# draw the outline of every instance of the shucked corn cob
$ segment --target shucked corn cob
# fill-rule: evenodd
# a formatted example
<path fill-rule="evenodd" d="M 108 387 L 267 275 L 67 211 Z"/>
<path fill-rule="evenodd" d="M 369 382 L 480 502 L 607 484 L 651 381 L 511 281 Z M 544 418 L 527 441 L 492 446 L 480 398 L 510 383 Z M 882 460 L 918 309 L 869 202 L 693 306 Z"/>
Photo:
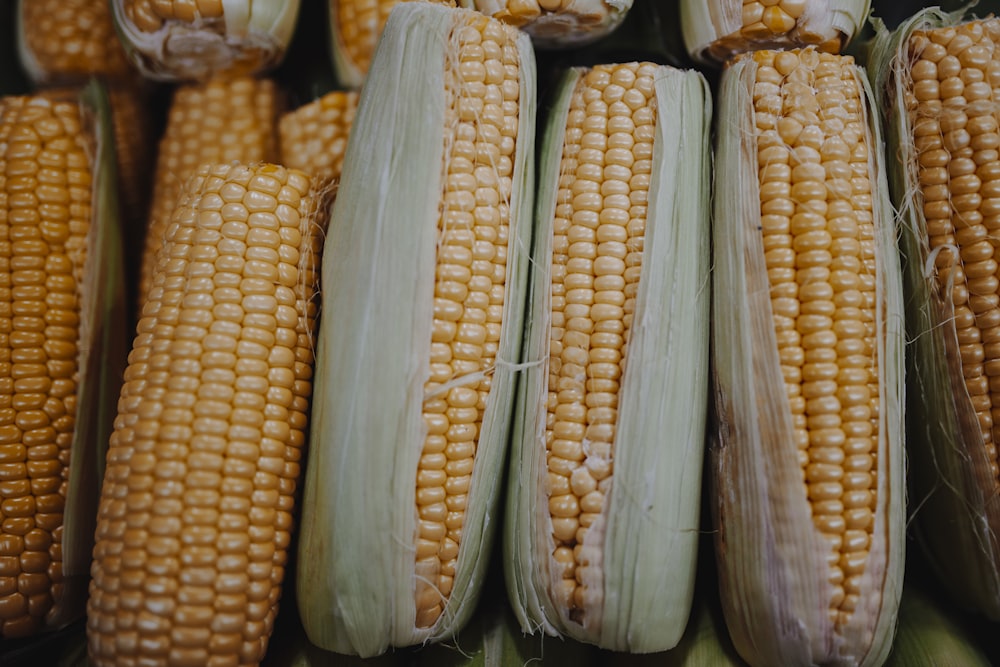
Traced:
<path fill-rule="evenodd" d="M 712 103 L 701 75 L 642 62 L 574 70 L 567 76 L 550 114 L 543 149 L 533 257 L 534 276 L 525 361 L 530 364 L 519 391 L 505 529 L 506 577 L 514 608 L 525 631 L 540 628 L 619 651 L 648 652 L 669 649 L 680 639 L 690 610 L 697 545 L 699 497 L 708 391 L 708 131 Z"/>
<path fill-rule="evenodd" d="M 206 80 L 214 75 L 237 76 L 263 72 L 274 68 L 281 62 L 292 36 L 299 9 L 299 0 L 108 0 L 111 4 L 118 30 L 130 60 L 149 78 L 176 81 Z"/>
<path fill-rule="evenodd" d="M 151 205 L 143 255 L 139 291 L 140 305 L 149 288 L 157 255 L 183 184 L 201 164 L 209 163 L 273 161 L 277 159 L 277 125 L 281 104 L 275 83 L 271 80 L 242 77 L 233 79 L 215 79 L 206 83 L 180 86 L 174 91 L 165 130 L 159 144 Z"/>
<path fill-rule="evenodd" d="M 168 665 L 257 664 L 264 656 L 281 592 L 311 389 L 315 272 L 322 235 L 321 202 L 314 197 L 306 174 L 272 165 L 205 165 L 188 181 L 172 217 L 129 359 L 110 445 L 98 516 L 87 626 L 91 656 L 98 665 L 125 664 Z"/>
<path fill-rule="evenodd" d="M 951 15 L 927 10 L 904 24 L 893 34 L 882 31 L 873 65 L 890 128 L 893 155 L 899 155 L 893 179 L 894 194 L 905 217 L 904 233 L 911 347 L 911 411 L 915 426 L 910 450 L 912 495 L 916 500 L 915 525 L 931 560 L 958 600 L 1000 620 L 1000 476 L 997 459 L 1000 407 L 1000 281 L 997 231 L 1000 209 L 1000 117 L 996 106 L 1000 96 L 1000 18 L 960 23 L 961 12 Z"/>
<path fill-rule="evenodd" d="M 104 403 L 117 388 L 122 364 L 114 352 L 124 344 L 121 259 L 114 194 L 114 153 L 106 100 L 100 87 L 90 86 L 84 101 L 20 97 L 0 98 L 0 398 L 0 639 L 23 636 L 63 626 L 82 614 L 91 549 L 99 469 L 111 417 Z"/>
<path fill-rule="evenodd" d="M 358 93 L 354 91 L 333 91 L 282 116 L 278 123 L 282 164 L 306 172 L 323 181 L 336 184 L 340 178 L 348 137 L 358 103 Z"/>
<path fill-rule="evenodd" d="M 20 62 L 34 83 L 80 83 L 95 74 L 116 78 L 125 77 L 132 71 L 120 41 L 116 35 L 109 2 L 104 1 L 82 0 L 18 0 L 18 27 L 17 36 Z"/>
<path fill-rule="evenodd" d="M 870 0 L 680 0 L 680 15 L 686 48 L 691 57 L 704 64 L 719 64 L 736 54 L 759 49 L 801 47 L 812 45 L 825 52 L 838 53 L 864 25 L 869 12 Z"/>
<path fill-rule="evenodd" d="M 304 626 L 312 641 L 325 649 L 370 656 L 398 646 L 448 638 L 467 620 L 474 607 L 490 551 L 520 343 L 531 200 L 534 92 L 534 61 L 527 36 L 479 13 L 428 3 L 401 3 L 391 13 L 353 124 L 323 260 L 324 321 L 317 344 L 317 376 L 329 378 L 316 387 L 299 547 L 296 593 Z"/>
<path fill-rule="evenodd" d="M 867 84 L 852 59 L 806 49 L 786 52 L 762 51 L 740 58 L 725 71 L 721 83 L 714 264 L 714 342 L 719 428 L 714 449 L 714 490 L 720 584 L 727 624 L 737 650 L 751 665 L 881 664 L 890 648 L 903 569 L 902 344 L 901 288 L 891 216 Z"/>

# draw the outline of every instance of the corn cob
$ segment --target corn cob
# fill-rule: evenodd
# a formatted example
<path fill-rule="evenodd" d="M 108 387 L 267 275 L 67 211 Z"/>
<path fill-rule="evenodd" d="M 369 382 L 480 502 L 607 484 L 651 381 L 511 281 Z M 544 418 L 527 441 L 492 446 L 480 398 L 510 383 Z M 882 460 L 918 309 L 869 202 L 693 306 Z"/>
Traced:
<path fill-rule="evenodd" d="M 472 0 L 476 8 L 480 11 L 526 31 L 532 38 L 533 44 L 545 48 L 566 48 L 582 46 L 602 38 L 618 27 L 633 4 L 632 0 Z"/>
<path fill-rule="evenodd" d="M 229 80 L 215 79 L 206 83 L 180 86 L 174 92 L 164 134 L 159 144 L 148 227 L 146 234 L 140 278 L 139 294 L 140 304 L 149 288 L 156 257 L 183 184 L 200 164 L 209 163 L 275 161 L 278 157 L 277 134 L 276 129 L 282 103 L 275 83 L 271 80 L 244 77 Z"/>
<path fill-rule="evenodd" d="M 715 216 L 713 342 L 719 427 L 714 448 L 715 513 L 720 584 L 726 620 L 737 651 L 752 665 L 881 664 L 890 648 L 903 568 L 902 349 L 901 287 L 887 190 L 867 83 L 851 58 L 824 54 L 810 48 L 785 52 L 763 51 L 739 58 L 724 71 L 721 86 L 717 189 Z"/>
<path fill-rule="evenodd" d="M 334 91 L 281 116 L 278 124 L 282 164 L 309 173 L 319 180 L 331 183 L 339 182 L 349 133 L 358 104 L 358 93 L 353 91 Z"/>
<path fill-rule="evenodd" d="M 70 83 L 83 83 L 92 73 L 114 78 L 127 77 L 132 71 L 121 43 L 116 34 L 109 3 L 90 0 L 17 0 L 18 24 L 17 39 L 20 63 L 35 84 Z"/>
<path fill-rule="evenodd" d="M 317 384 L 298 556 L 297 587 L 300 612 L 309 638 L 321 648 L 367 657 L 389 648 L 450 637 L 473 611 L 490 549 L 510 410 L 523 313 L 533 137 L 534 61 L 527 36 L 479 13 L 430 3 L 402 3 L 392 10 L 354 119 L 323 261 L 324 308 L 337 316 L 324 319 L 317 346 L 317 376 L 338 379 Z"/>
<path fill-rule="evenodd" d="M 106 98 L 101 88 L 92 84 L 83 100 L 16 97 L 0 98 L 0 270 L 0 472 L 0 639 L 28 635 L 61 627 L 82 614 L 92 540 L 100 461 L 112 417 L 105 402 L 116 389 L 123 363 L 113 353 L 124 344 L 120 234 L 116 217 L 114 155 Z"/>
<path fill-rule="evenodd" d="M 301 172 L 267 164 L 202 166 L 188 182 L 172 217 L 125 372 L 99 506 L 87 623 L 90 652 L 97 665 L 126 664 L 167 665 L 258 664 L 265 652 L 281 592 L 311 389 L 315 272 L 322 232 L 321 205 L 310 192 L 310 179 Z"/>
<path fill-rule="evenodd" d="M 904 246 L 912 379 L 910 411 L 916 421 L 910 450 L 912 495 L 919 500 L 915 523 L 924 549 L 956 598 L 996 620 L 1000 618 L 1000 486 L 996 446 L 1000 413 L 999 349 L 1000 302 L 995 231 L 1000 193 L 1000 118 L 995 107 L 1000 97 L 1000 19 L 961 22 L 962 11 L 952 15 L 927 10 L 901 26 L 895 33 L 881 32 L 873 61 L 893 149 L 900 156 L 893 172 L 893 195 L 904 216 Z"/>
<path fill-rule="evenodd" d="M 510 599 L 525 631 L 538 628 L 615 650 L 641 653 L 668 649 L 680 639 L 690 609 L 696 552 L 701 467 L 708 392 L 708 127 L 712 103 L 701 75 L 645 62 L 571 70 L 561 88 L 546 128 L 536 219 L 530 328 L 526 335 L 526 361 L 532 364 L 523 377 L 516 414 L 505 529 L 506 572 Z M 678 174 L 671 165 L 675 158 L 686 167 Z"/>
<path fill-rule="evenodd" d="M 266 72 L 280 65 L 293 33 L 299 9 L 299 0 L 109 0 L 121 39 L 130 60 L 148 78 L 166 81 L 203 81 L 218 75 L 238 76 Z"/>
<path fill-rule="evenodd" d="M 812 45 L 824 52 L 837 53 L 860 31 L 867 19 L 871 0 L 680 0 L 680 15 L 685 42 L 689 55 L 701 64 L 719 65 L 734 55 L 760 49 L 802 47 Z"/>

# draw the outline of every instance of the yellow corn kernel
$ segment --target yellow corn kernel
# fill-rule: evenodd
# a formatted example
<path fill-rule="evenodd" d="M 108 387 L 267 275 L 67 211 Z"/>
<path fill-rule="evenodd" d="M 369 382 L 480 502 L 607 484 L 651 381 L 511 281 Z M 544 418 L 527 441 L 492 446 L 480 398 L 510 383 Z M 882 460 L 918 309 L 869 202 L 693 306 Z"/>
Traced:
<path fill-rule="evenodd" d="M 98 516 L 87 625 L 90 653 L 97 665 L 256 664 L 263 658 L 281 594 L 311 392 L 316 265 L 322 234 L 322 203 L 313 195 L 308 175 L 269 164 L 204 165 L 189 179 L 172 215 L 128 362 L 109 450 Z"/>
<path fill-rule="evenodd" d="M 149 288 L 158 251 L 183 184 L 201 164 L 209 163 L 273 161 L 277 159 L 276 127 L 280 104 L 275 84 L 270 80 L 244 77 L 230 80 L 217 79 L 207 83 L 181 86 L 174 92 L 164 134 L 159 143 L 151 205 L 140 274 L 139 297 L 141 305 Z"/>
<path fill-rule="evenodd" d="M 132 71 L 115 31 L 109 3 L 84 0 L 20 0 L 19 5 L 19 42 L 21 63 L 36 83 L 48 83 L 56 81 L 65 83 L 85 81 L 88 76 L 95 74 L 118 78 L 128 76 Z"/>
<path fill-rule="evenodd" d="M 590 545 L 587 535 L 592 522 L 603 511 L 604 499 L 612 483 L 618 397 L 640 278 L 653 140 L 656 126 L 656 103 L 653 87 L 655 66 L 647 62 L 595 67 L 578 81 L 569 105 L 554 223 L 551 298 L 552 302 L 546 436 L 549 477 L 549 510 L 552 516 L 554 557 L 563 565 L 561 599 L 575 621 L 584 623 L 585 608 L 599 608 L 602 591 L 601 549 Z"/>
<path fill-rule="evenodd" d="M 189 23 L 218 20 L 224 18 L 224 3 L 220 0 L 124 0 L 123 5 L 125 16 L 141 30 L 147 32 L 154 32 L 160 29 L 166 21 L 174 20 Z"/>
<path fill-rule="evenodd" d="M 91 216 L 92 167 L 88 156 L 94 147 L 81 126 L 81 105 L 44 98 L 0 98 L 0 638 L 25 636 L 53 626 L 53 619 L 64 613 L 63 530 L 71 447 L 77 415 L 80 301 Z"/>
<path fill-rule="evenodd" d="M 358 103 L 358 93 L 353 91 L 333 91 L 282 116 L 278 124 L 281 149 L 281 163 L 291 168 L 302 170 L 321 180 L 333 183 L 339 182 L 349 132 Z"/>
<path fill-rule="evenodd" d="M 535 44 L 547 48 L 565 48 L 576 47 L 596 40 L 607 35 L 621 23 L 632 5 L 631 0 L 613 3 L 602 0 L 472 0 L 477 10 L 515 26 L 527 32 Z"/>

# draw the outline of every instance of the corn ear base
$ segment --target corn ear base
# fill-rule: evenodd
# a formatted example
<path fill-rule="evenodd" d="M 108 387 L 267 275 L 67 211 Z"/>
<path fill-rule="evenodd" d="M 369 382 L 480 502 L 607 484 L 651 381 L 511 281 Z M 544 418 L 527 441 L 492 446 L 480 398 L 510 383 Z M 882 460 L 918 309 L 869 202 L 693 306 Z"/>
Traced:
<path fill-rule="evenodd" d="M 427 3 L 401 3 L 390 16 L 359 101 L 322 261 L 322 288 L 325 316 L 317 341 L 316 384 L 298 551 L 297 598 L 305 629 L 312 642 L 324 649 L 370 657 L 395 647 L 437 641 L 449 637 L 467 622 L 475 607 L 493 542 L 521 339 L 532 201 L 535 74 L 533 54 L 526 34 L 515 36 L 520 65 L 517 134 L 512 184 L 504 322 L 490 391 L 480 429 L 453 589 L 440 617 L 430 628 L 417 628 L 413 599 L 415 584 L 413 540 L 417 533 L 414 485 L 425 429 L 421 414 L 428 363 L 426 350 L 431 338 L 437 230 L 441 192 L 445 118 L 444 91 L 447 47 L 452 29 L 475 12 Z"/>
<path fill-rule="evenodd" d="M 788 33 L 759 35 L 744 31 L 744 3 L 733 0 L 680 0 L 680 20 L 685 44 L 689 55 L 699 64 L 718 67 L 735 54 L 762 49 L 799 47 L 811 44 L 826 45 L 825 51 L 838 51 L 860 33 L 868 18 L 871 0 L 806 0 L 804 13 L 795 20 L 794 26 Z"/>
<path fill-rule="evenodd" d="M 936 289 L 925 218 L 919 191 L 912 123 L 906 110 L 904 87 L 908 74 L 908 40 L 914 31 L 956 25 L 965 17 L 965 8 L 949 13 L 934 8 L 920 12 L 890 32 L 881 25 L 871 49 L 869 70 L 884 118 L 890 162 L 889 176 L 894 202 L 900 212 L 900 241 L 904 260 L 908 338 L 909 419 L 909 476 L 917 539 L 929 561 L 956 599 L 966 606 L 976 608 L 994 620 L 1000 619 L 1000 509 L 993 487 L 983 437 L 963 379 L 955 327 L 947 324 L 954 318 L 954 305 Z"/>
<path fill-rule="evenodd" d="M 746 57 L 728 65 L 720 81 L 713 238 L 713 348 L 716 424 L 711 434 L 712 493 L 721 598 L 731 638 L 740 655 L 751 664 L 810 665 L 879 665 L 890 651 L 902 581 L 904 552 L 903 365 L 903 320 L 901 286 L 893 222 L 881 152 L 872 149 L 871 187 L 875 232 L 877 327 L 880 409 L 876 456 L 877 502 L 868 563 L 862 576 L 858 605 L 848 623 L 836 629 L 826 610 L 831 594 L 822 542 L 815 530 L 792 437 L 784 384 L 779 363 L 760 228 L 761 220 L 752 90 L 757 63 Z M 862 89 L 862 112 L 867 120 L 868 146 L 882 146 L 869 88 L 859 67 L 854 75 Z"/>
<path fill-rule="evenodd" d="M 523 631 L 568 637 L 611 650 L 641 653 L 665 650 L 678 642 L 688 618 L 693 593 L 708 382 L 708 240 L 709 184 L 708 131 L 712 103 L 702 75 L 662 66 L 655 81 L 657 116 L 646 223 L 643 270 L 628 353 L 629 368 L 621 382 L 612 486 L 603 514 L 603 603 L 584 612 L 590 619 L 584 625 L 570 618 L 570 611 L 557 601 L 554 590 L 558 580 L 553 557 L 552 525 L 546 486 L 546 401 L 548 377 L 553 219 L 566 122 L 572 90 L 585 71 L 581 69 L 568 70 L 553 101 L 542 144 L 533 248 L 533 269 L 525 337 L 525 371 L 520 380 L 514 424 L 504 532 L 504 559 L 508 596 Z"/>
<path fill-rule="evenodd" d="M 125 14 L 124 0 L 110 0 L 117 30 L 129 59 L 145 77 L 159 81 L 203 81 L 215 74 L 224 73 L 231 76 L 259 73 L 271 70 L 281 63 L 292 37 L 299 11 L 300 0 L 222 0 L 223 19 L 199 19 L 193 23 L 168 19 L 156 32 L 146 32 L 138 28 Z"/>

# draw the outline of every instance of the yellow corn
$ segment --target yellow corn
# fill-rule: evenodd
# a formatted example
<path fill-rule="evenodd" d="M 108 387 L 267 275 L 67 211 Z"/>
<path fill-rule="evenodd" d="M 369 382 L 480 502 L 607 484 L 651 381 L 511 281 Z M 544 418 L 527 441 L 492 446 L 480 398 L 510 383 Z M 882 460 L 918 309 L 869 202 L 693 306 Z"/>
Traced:
<path fill-rule="evenodd" d="M 294 30 L 299 8 L 299 0 L 108 0 L 123 44 L 130 60 L 148 77 L 161 80 L 180 81 L 205 80 L 218 75 L 238 76 L 264 72 L 276 67 L 282 60 Z"/>
<path fill-rule="evenodd" d="M 910 414 L 914 416 L 910 453 L 913 496 L 921 499 L 914 525 L 928 558 L 955 598 L 995 619 L 1000 618 L 1000 506 L 995 502 L 1000 489 L 997 442 L 1000 411 L 1000 280 L 995 235 L 1000 223 L 1000 120 L 995 107 L 1000 66 L 1000 19 L 964 21 L 959 15 L 927 9 L 908 20 L 892 33 L 884 30 L 877 35 L 871 69 L 882 97 L 892 141 L 894 194 L 906 224 L 901 225 L 907 271 L 906 280 L 912 373 Z"/>
<path fill-rule="evenodd" d="M 358 103 L 358 93 L 351 91 L 333 91 L 282 116 L 278 125 L 281 150 L 281 162 L 286 166 L 304 171 L 323 181 L 334 183 L 339 181 L 347 144 L 347 139 Z"/>
<path fill-rule="evenodd" d="M 715 281 L 720 414 L 726 415 L 717 478 L 720 569 L 727 622 L 739 653 L 751 664 L 821 664 L 839 660 L 878 665 L 890 647 L 902 568 L 901 395 L 899 275 L 877 148 L 865 81 L 851 59 L 805 49 L 784 52 L 762 51 L 738 59 L 739 66 L 727 72 L 724 113 L 753 113 L 746 126 L 729 129 L 735 146 L 741 131 L 754 133 L 748 148 L 755 161 L 742 182 L 734 165 L 719 181 L 735 193 L 716 208 L 716 238 L 726 238 L 717 251 L 716 266 L 726 266 Z M 777 630 L 794 617 L 804 630 L 793 638 Z M 727 145 L 718 159 L 739 162 Z"/>
<path fill-rule="evenodd" d="M 204 84 L 194 84 L 178 87 L 174 92 L 164 134 L 159 143 L 150 211 L 140 275 L 139 298 L 141 304 L 149 288 L 159 249 L 183 184 L 201 164 L 209 163 L 273 161 L 277 159 L 277 120 L 281 109 L 275 82 L 265 79 L 237 78 L 229 80 L 217 79 Z"/>
<path fill-rule="evenodd" d="M 315 267 L 322 231 L 318 213 L 323 208 L 310 192 L 310 179 L 303 173 L 267 164 L 251 166 L 229 164 L 201 167 L 189 181 L 175 208 L 129 359 L 109 449 L 98 517 L 87 628 L 91 655 L 98 665 L 257 664 L 264 655 L 281 593 L 311 389 Z"/>
<path fill-rule="evenodd" d="M 112 156 L 107 100 L 99 86 L 91 85 L 80 98 L 56 99 L 54 95 L 0 98 L 0 640 L 59 628 L 82 614 L 92 540 L 98 461 L 110 422 L 102 403 L 116 387 L 122 366 L 113 349 L 124 342 L 120 308 L 122 280 Z"/>
<path fill-rule="evenodd" d="M 388 648 L 449 637 L 467 620 L 477 597 L 492 527 L 484 522 L 497 500 L 495 477 L 504 445 L 513 375 L 504 362 L 514 357 L 520 330 L 527 168 L 533 64 L 526 36 L 481 14 L 431 3 L 400 3 L 390 15 L 378 54 L 414 64 L 404 68 L 373 68 L 361 96 L 334 208 L 324 271 L 324 308 L 338 316 L 325 320 L 317 355 L 317 376 L 354 377 L 359 359 L 366 369 L 350 394 L 380 396 L 378 415 L 353 398 L 337 398 L 340 383 L 318 384 L 299 547 L 298 598 L 305 629 L 315 644 L 338 652 L 374 655 Z M 374 568 L 360 587 L 338 575 L 363 562 Z M 362 501 L 355 484 L 386 490 L 375 502 Z M 409 100 L 397 108 L 386 107 L 384 94 Z M 369 277 L 363 280 L 343 279 L 352 266 Z M 352 311 L 369 323 L 364 328 L 349 325 Z M 404 537 L 386 544 L 382 528 Z M 394 275 L 408 284 L 402 291 L 393 287 Z M 379 137 L 376 148 L 356 137 Z M 389 459 L 396 462 L 390 471 L 377 462 Z M 398 382 L 405 393 L 385 388 Z M 336 545 L 354 544 L 349 553 Z"/>
<path fill-rule="evenodd" d="M 708 374 L 708 127 L 712 105 L 702 75 L 643 61 L 571 70 L 556 91 L 543 143 L 533 256 L 534 279 L 525 348 L 527 368 L 519 390 L 505 528 L 506 574 L 511 601 L 525 631 L 565 635 L 615 651 L 648 652 L 670 649 L 681 637 L 692 599 Z M 682 174 L 671 166 L 676 162 L 686 165 Z"/>
<path fill-rule="evenodd" d="M 36 83 L 49 83 L 56 81 L 66 83 L 84 81 L 91 73 L 114 77 L 124 77 L 132 71 L 115 31 L 109 3 L 86 0 L 19 0 L 19 28 L 18 35 L 21 64 Z"/>
<path fill-rule="evenodd" d="M 577 47 L 597 40 L 607 35 L 619 25 L 632 5 L 632 1 L 608 2 L 604 0 L 472 0 L 472 4 L 480 11 L 526 31 L 532 38 L 533 43 L 544 48 L 562 48 Z"/>
<path fill-rule="evenodd" d="M 838 53 L 863 26 L 867 18 L 870 2 L 866 0 L 682 0 L 680 4 L 681 21 L 685 44 L 690 55 L 704 64 L 721 64 L 731 56 L 757 49 L 814 46 L 822 52 Z"/>

